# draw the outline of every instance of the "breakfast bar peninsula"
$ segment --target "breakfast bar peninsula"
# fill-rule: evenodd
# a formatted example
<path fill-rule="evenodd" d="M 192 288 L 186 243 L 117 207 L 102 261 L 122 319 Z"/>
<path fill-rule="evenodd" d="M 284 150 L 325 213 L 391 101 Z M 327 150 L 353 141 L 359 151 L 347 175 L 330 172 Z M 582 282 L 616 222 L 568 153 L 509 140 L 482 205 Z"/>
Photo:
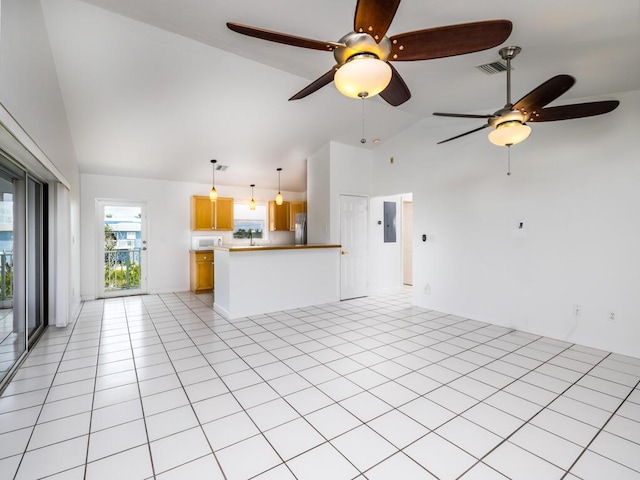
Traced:
<path fill-rule="evenodd" d="M 272 246 L 214 246 L 215 260 L 215 285 L 214 310 L 225 318 L 231 319 L 339 301 L 340 297 L 340 245 L 276 245 Z"/>

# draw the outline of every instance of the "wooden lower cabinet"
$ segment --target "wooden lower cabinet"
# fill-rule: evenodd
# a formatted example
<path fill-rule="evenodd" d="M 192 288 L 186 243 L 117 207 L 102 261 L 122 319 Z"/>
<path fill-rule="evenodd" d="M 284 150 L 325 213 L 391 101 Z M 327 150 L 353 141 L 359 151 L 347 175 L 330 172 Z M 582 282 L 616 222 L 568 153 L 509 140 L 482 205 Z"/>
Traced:
<path fill-rule="evenodd" d="M 214 285 L 214 251 L 190 251 L 190 290 L 195 293 L 208 293 L 213 291 Z"/>

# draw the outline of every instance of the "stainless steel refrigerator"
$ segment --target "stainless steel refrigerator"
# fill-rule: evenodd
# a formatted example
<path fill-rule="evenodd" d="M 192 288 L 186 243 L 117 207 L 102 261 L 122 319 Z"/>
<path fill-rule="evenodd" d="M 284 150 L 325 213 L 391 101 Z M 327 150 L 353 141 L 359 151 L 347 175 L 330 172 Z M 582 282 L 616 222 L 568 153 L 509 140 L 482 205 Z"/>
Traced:
<path fill-rule="evenodd" d="M 307 244 L 307 213 L 298 213 L 295 217 L 295 245 L 302 245 Z"/>

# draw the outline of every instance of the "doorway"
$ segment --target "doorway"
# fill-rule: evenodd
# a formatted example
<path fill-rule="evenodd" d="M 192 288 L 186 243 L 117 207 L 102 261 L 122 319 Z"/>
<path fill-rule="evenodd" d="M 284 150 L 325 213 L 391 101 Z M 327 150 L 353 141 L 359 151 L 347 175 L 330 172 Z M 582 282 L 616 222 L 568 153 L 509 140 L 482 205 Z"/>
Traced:
<path fill-rule="evenodd" d="M 146 204 L 133 202 L 121 201 L 97 200 L 97 206 L 98 230 L 97 237 L 99 255 L 97 267 L 98 275 L 98 286 L 97 291 L 100 298 L 147 294 L 146 271 L 147 244 L 146 235 Z"/>
<path fill-rule="evenodd" d="M 413 271 L 412 267 L 413 263 L 413 205 L 411 201 L 402 201 L 402 249 L 403 275 L 403 285 L 413 286 Z"/>
<path fill-rule="evenodd" d="M 340 195 L 340 230 L 341 256 L 341 300 L 362 297 L 368 295 L 368 271 L 367 267 L 368 259 L 368 197 Z"/>

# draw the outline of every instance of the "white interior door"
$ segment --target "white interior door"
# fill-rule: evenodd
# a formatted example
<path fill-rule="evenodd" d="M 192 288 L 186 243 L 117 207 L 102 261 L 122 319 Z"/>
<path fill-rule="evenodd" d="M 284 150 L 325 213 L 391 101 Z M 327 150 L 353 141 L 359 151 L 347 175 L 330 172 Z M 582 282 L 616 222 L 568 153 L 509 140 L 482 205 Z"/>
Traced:
<path fill-rule="evenodd" d="M 97 203 L 97 241 L 99 256 L 97 260 L 98 286 L 97 291 L 99 297 L 111 297 L 147 294 L 146 270 L 147 248 L 146 204 L 133 202 L 100 200 Z"/>
<path fill-rule="evenodd" d="M 368 294 L 368 232 L 367 228 L 368 222 L 368 198 L 364 197 L 345 195 L 340 196 L 340 220 L 341 224 L 340 235 L 340 240 L 342 248 L 341 263 L 341 300 L 365 296 Z"/>

